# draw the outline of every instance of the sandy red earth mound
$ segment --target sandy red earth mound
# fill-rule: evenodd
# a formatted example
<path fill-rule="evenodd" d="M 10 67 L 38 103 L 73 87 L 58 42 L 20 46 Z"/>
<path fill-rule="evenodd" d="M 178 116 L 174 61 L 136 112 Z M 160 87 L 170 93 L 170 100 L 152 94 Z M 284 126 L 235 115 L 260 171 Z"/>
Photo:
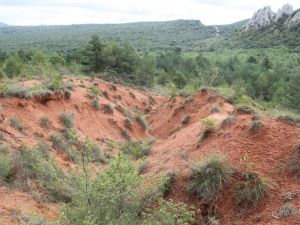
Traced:
<path fill-rule="evenodd" d="M 300 215 L 287 218 L 276 218 L 276 212 L 285 202 L 283 196 L 290 192 L 300 192 L 300 180 L 288 173 L 286 168 L 296 144 L 300 142 L 300 128 L 262 115 L 259 119 L 265 126 L 256 132 L 250 132 L 249 125 L 253 119 L 253 115 L 245 113 L 237 113 L 234 107 L 213 91 L 201 91 L 190 97 L 184 97 L 180 96 L 171 98 L 155 94 L 146 90 L 111 84 L 100 80 L 85 80 L 73 79 L 75 87 L 69 100 L 60 95 L 51 97 L 45 101 L 37 98 L 28 100 L 4 97 L 0 99 L 2 110 L 0 114 L 0 130 L 3 140 L 14 149 L 23 144 L 33 146 L 41 140 L 48 141 L 48 133 L 63 127 L 59 119 L 61 113 L 71 113 L 74 117 L 74 128 L 81 137 L 87 136 L 104 147 L 110 139 L 119 142 L 126 142 L 123 132 L 127 130 L 132 140 L 144 140 L 150 137 L 155 137 L 155 142 L 148 158 L 149 164 L 144 177 L 156 176 L 171 171 L 176 173 L 176 180 L 169 196 L 177 201 L 182 201 L 200 208 L 202 207 L 200 200 L 187 194 L 188 177 L 190 172 L 190 166 L 202 160 L 211 153 L 218 153 L 223 155 L 232 167 L 238 171 L 245 171 L 245 164 L 241 161 L 246 154 L 255 166 L 254 170 L 266 179 L 270 187 L 270 196 L 255 209 L 245 213 L 238 213 L 232 197 L 233 186 L 236 181 L 234 177 L 220 195 L 216 204 L 216 208 L 220 216 L 221 224 L 300 224 Z M 0 224 L 15 224 L 13 218 L 14 212 L 35 213 L 54 219 L 59 214 L 59 205 L 37 202 L 31 194 L 8 186 L 1 186 L 0 191 Z M 89 87 L 95 87 L 102 93 L 99 98 L 100 106 L 110 104 L 113 108 L 113 113 L 108 113 L 100 107 L 100 111 L 94 109 L 87 91 Z M 200 138 L 203 127 L 202 121 L 205 117 L 216 121 L 216 130 L 201 142 Z M 141 111 L 149 122 L 150 129 L 146 130 L 134 119 L 136 109 Z M 19 118 L 25 126 L 25 132 L 20 132 L 10 125 L 9 119 L 13 116 Z M 40 119 L 46 115 L 52 123 L 51 128 L 45 130 L 40 125 Z M 71 167 L 72 163 L 66 160 L 60 155 L 56 156 L 57 163 L 63 167 Z M 289 201 L 295 209 L 300 210 L 300 196 L 296 196 Z M 126 123 L 127 111 L 132 111 L 133 122 L 130 129 Z M 223 123 L 228 117 L 233 118 L 232 122 L 225 127 Z M 31 85 L 35 82 L 24 82 L 23 85 Z"/>

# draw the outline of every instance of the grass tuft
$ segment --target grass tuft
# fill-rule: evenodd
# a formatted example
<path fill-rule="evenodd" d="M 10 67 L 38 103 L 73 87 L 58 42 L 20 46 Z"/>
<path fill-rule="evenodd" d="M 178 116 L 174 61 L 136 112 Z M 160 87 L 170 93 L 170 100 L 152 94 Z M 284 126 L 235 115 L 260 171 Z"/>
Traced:
<path fill-rule="evenodd" d="M 100 108 L 100 104 L 98 98 L 94 98 L 92 101 L 92 105 L 95 110 L 99 110 Z"/>
<path fill-rule="evenodd" d="M 145 157 L 143 156 L 147 156 L 150 153 L 151 149 L 151 148 L 150 144 L 141 142 L 129 142 L 125 144 L 124 144 L 122 148 L 122 151 L 126 154 L 133 156 L 135 159 L 139 159 Z"/>
<path fill-rule="evenodd" d="M 262 121 L 258 120 L 253 120 L 250 125 L 250 131 L 254 133 L 263 128 L 264 127 L 264 123 Z"/>
<path fill-rule="evenodd" d="M 220 191 L 226 184 L 229 180 L 231 176 L 232 172 L 229 166 L 225 163 L 224 159 L 216 155 L 214 155 L 209 157 L 201 163 L 197 165 L 192 165 L 192 172 L 190 176 L 190 184 L 188 190 L 190 194 L 198 196 L 204 202 L 212 202 L 216 200 Z"/>
<path fill-rule="evenodd" d="M 265 181 L 257 174 L 253 172 L 247 172 L 245 175 L 244 181 L 238 182 L 239 183 L 235 186 L 234 197 L 234 198 L 237 204 L 240 208 L 248 208 L 257 206 L 258 203 L 265 198 L 268 194 L 268 187 Z"/>
<path fill-rule="evenodd" d="M 185 125 L 189 123 L 191 116 L 190 115 L 186 115 L 182 117 L 181 122 L 184 126 Z"/>
<path fill-rule="evenodd" d="M 148 122 L 141 112 L 139 111 L 138 111 L 135 118 L 136 118 L 136 121 L 140 124 L 143 129 L 143 130 L 147 130 L 149 126 L 148 123 Z"/>
<path fill-rule="evenodd" d="M 64 125 L 65 127 L 71 129 L 69 128 L 73 128 L 74 125 L 73 116 L 71 113 L 64 113 L 59 116 L 60 120 Z"/>
<path fill-rule="evenodd" d="M 24 132 L 25 128 L 22 122 L 19 118 L 12 116 L 14 117 L 10 117 L 10 122 L 12 126 L 16 129 L 21 132 Z"/>
<path fill-rule="evenodd" d="M 107 113 L 113 113 L 113 106 L 110 104 L 105 104 L 103 105 L 104 109 L 104 112 Z"/>
<path fill-rule="evenodd" d="M 299 144 L 297 145 L 296 146 L 294 152 L 289 160 L 288 165 L 288 172 L 289 172 L 295 175 L 299 178 L 300 178 L 300 144 Z"/>
<path fill-rule="evenodd" d="M 44 116 L 40 118 L 40 124 L 42 128 L 49 129 L 52 123 L 51 122 L 47 116 Z"/>

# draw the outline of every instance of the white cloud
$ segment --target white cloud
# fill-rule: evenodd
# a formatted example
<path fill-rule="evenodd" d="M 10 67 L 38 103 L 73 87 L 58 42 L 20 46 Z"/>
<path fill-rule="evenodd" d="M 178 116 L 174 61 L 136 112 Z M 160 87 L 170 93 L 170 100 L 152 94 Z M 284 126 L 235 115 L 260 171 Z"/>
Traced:
<path fill-rule="evenodd" d="M 230 23 L 251 17 L 256 10 L 266 5 L 271 5 L 274 11 L 287 2 L 279 0 L 270 1 L 262 0 L 241 1 L 227 0 L 134 0 L 77 0 L 9 0 L 0 0 L 0 21 L 16 25 L 64 24 L 102 23 L 119 23 L 141 21 L 158 21 L 178 19 L 199 19 L 205 24 L 223 24 Z M 290 0 L 289 2 L 296 8 L 300 8 L 300 0 Z"/>

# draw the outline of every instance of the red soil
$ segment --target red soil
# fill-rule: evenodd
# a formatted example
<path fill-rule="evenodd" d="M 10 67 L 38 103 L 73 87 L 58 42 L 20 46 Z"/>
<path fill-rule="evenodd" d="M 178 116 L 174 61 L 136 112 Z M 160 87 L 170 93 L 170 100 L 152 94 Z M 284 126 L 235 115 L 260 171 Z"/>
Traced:
<path fill-rule="evenodd" d="M 265 126 L 256 133 L 249 132 L 249 125 L 253 116 L 249 114 L 235 114 L 233 106 L 213 92 L 200 92 L 188 98 L 181 97 L 171 98 L 156 95 L 145 90 L 130 88 L 120 85 L 116 85 L 116 89 L 112 85 L 101 80 L 94 81 L 85 80 L 84 85 L 88 87 L 98 87 L 100 91 L 108 93 L 108 97 L 102 96 L 99 99 L 100 104 L 110 104 L 114 106 L 113 114 L 106 113 L 102 110 L 96 111 L 91 104 L 91 100 L 87 95 L 87 88 L 77 87 L 72 91 L 71 99 L 58 98 L 43 104 L 35 100 L 23 100 L 15 98 L 0 98 L 0 103 L 3 109 L 2 116 L 0 111 L 0 131 L 5 141 L 15 148 L 23 144 L 33 147 L 40 139 L 48 141 L 48 132 L 61 129 L 62 125 L 59 120 L 59 115 L 66 112 L 74 114 L 74 128 L 81 137 L 89 137 L 103 146 L 109 139 L 120 142 L 126 141 L 121 132 L 125 127 L 124 121 L 127 117 L 116 108 L 133 109 L 139 109 L 146 115 L 151 126 L 150 131 L 144 131 L 140 125 L 135 121 L 133 112 L 132 129 L 128 130 L 132 139 L 137 140 L 142 140 L 154 135 L 156 139 L 152 151 L 148 157 L 149 165 L 145 177 L 150 177 L 171 171 L 176 172 L 176 181 L 169 197 L 178 201 L 182 201 L 200 207 L 200 202 L 194 197 L 188 196 L 186 189 L 191 164 L 199 162 L 210 153 L 220 153 L 224 155 L 231 166 L 237 170 L 241 171 L 245 170 L 245 164 L 240 161 L 246 153 L 249 157 L 250 162 L 255 164 L 254 170 L 266 178 L 271 188 L 269 197 L 254 210 L 247 213 L 240 214 L 236 212 L 232 194 L 236 178 L 232 178 L 229 185 L 223 190 L 216 205 L 220 215 L 221 224 L 289 224 L 293 225 L 300 224 L 300 217 L 292 217 L 284 219 L 273 218 L 272 213 L 284 204 L 283 195 L 288 192 L 300 191 L 300 181 L 288 174 L 286 170 L 286 166 L 294 147 L 300 140 L 300 128 L 283 123 L 267 117 L 261 118 Z M 46 203 L 37 204 L 31 195 L 18 190 L 1 187 L 0 223 L 11 224 L 11 209 L 41 214 L 53 219 L 57 215 L 59 207 Z M 203 128 L 201 120 L 207 117 L 215 120 L 218 126 L 217 130 L 200 143 L 199 136 Z M 10 125 L 9 119 L 12 115 L 20 118 L 26 127 L 25 133 L 18 132 Z M 48 130 L 42 129 L 38 120 L 45 115 L 52 121 L 52 127 Z M 56 155 L 56 161 L 63 167 L 72 167 L 72 163 L 65 160 L 62 155 Z M 219 125 L 230 115 L 235 115 L 233 123 L 223 128 Z M 296 209 L 300 209 L 300 196 L 291 201 Z M 211 113 L 211 107 L 217 104 L 220 109 L 218 113 Z M 186 115 L 190 116 L 189 124 L 182 124 L 182 118 Z M 80 80 L 75 78 L 74 83 L 79 86 Z M 150 100 L 150 96 L 154 97 L 155 102 Z M 31 81 L 25 84 L 30 85 Z"/>

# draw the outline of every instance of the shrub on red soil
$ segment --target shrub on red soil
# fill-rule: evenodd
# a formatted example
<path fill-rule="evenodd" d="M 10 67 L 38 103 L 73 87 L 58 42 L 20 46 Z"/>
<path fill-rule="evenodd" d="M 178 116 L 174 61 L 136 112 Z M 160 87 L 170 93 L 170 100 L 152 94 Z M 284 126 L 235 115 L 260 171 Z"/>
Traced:
<path fill-rule="evenodd" d="M 235 188 L 234 197 L 235 200 L 237 204 L 240 208 L 248 208 L 257 206 L 258 203 L 265 198 L 268 194 L 268 187 L 265 181 L 257 174 L 253 172 L 247 172 L 245 175 L 245 180 L 243 181 L 238 182 Z"/>
<path fill-rule="evenodd" d="M 300 178 L 300 144 L 297 144 L 295 148 L 295 150 L 292 156 L 289 161 L 288 166 L 288 171 L 293 174 L 294 174 L 298 177 Z"/>
<path fill-rule="evenodd" d="M 229 166 L 225 163 L 224 159 L 219 156 L 210 156 L 200 164 L 191 166 L 192 172 L 190 176 L 190 184 L 188 188 L 188 192 L 193 195 L 197 195 L 204 202 L 212 202 L 216 200 L 218 196 L 219 192 L 227 183 L 231 176 L 232 172 Z"/>

